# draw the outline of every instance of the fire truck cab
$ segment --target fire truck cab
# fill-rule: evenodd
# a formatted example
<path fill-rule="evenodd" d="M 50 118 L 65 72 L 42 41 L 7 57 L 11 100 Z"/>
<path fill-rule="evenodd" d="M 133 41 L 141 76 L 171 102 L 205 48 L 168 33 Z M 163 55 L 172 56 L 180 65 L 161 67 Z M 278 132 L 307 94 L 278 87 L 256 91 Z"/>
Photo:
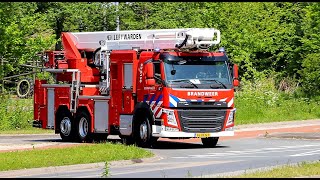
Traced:
<path fill-rule="evenodd" d="M 82 142 L 92 139 L 96 133 L 104 136 L 113 135 L 119 135 L 126 144 L 135 144 L 142 147 L 149 147 L 159 138 L 201 138 L 203 145 L 207 147 L 215 147 L 220 136 L 234 136 L 234 118 L 236 110 L 234 106 L 234 88 L 239 85 L 238 76 L 238 66 L 231 62 L 223 49 L 216 52 L 209 52 L 207 48 L 220 43 L 220 31 L 213 28 L 188 28 L 180 29 L 136 30 L 129 31 L 69 32 L 62 33 L 63 51 L 47 51 L 45 58 L 46 71 L 55 74 L 56 83 L 50 84 L 45 80 L 36 80 L 34 91 L 34 127 L 53 129 L 65 141 L 77 141 Z"/>

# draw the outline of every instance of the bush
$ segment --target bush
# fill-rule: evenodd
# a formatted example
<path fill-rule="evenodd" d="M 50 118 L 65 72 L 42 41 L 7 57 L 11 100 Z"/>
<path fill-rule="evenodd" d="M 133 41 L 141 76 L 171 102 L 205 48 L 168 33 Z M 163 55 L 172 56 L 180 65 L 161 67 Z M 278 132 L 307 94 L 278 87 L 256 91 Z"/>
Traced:
<path fill-rule="evenodd" d="M 0 103 L 0 130 L 6 130 L 23 129 L 27 129 L 32 128 L 31 121 L 33 118 L 33 110 L 32 99 L 21 99 L 13 98 L 7 95 L 0 95 L 1 100 Z"/>
<path fill-rule="evenodd" d="M 276 84 L 274 79 L 269 77 L 270 78 L 263 78 L 254 82 L 247 81 L 243 81 L 240 90 L 235 93 L 235 107 L 237 108 L 236 119 L 236 124 L 250 124 L 283 121 L 297 120 L 314 119 L 320 117 L 320 112 L 316 109 L 319 105 L 319 101 L 320 97 L 307 98 L 303 97 L 301 93 L 301 89 L 297 87 L 297 83 L 289 82 L 294 85 L 286 90 L 279 88 L 280 86 Z M 288 82 L 288 79 L 284 80 Z"/>
<path fill-rule="evenodd" d="M 303 86 L 302 87 L 307 96 L 311 97 L 312 96 L 319 96 L 320 94 L 320 90 L 319 92 L 320 86 L 320 71 L 319 73 L 320 65 L 320 53 L 313 53 L 313 54 L 306 55 L 308 56 L 304 59 L 302 66 L 303 68 L 300 72 L 302 79 Z"/>

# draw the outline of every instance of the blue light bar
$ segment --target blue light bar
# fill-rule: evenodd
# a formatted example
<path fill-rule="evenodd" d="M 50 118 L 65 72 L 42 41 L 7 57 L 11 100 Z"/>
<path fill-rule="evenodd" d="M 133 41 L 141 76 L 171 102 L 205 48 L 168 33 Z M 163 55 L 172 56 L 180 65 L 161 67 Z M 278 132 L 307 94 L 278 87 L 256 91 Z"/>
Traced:
<path fill-rule="evenodd" d="M 154 52 L 160 52 L 160 48 L 156 48 L 155 47 Z"/>
<path fill-rule="evenodd" d="M 218 51 L 221 52 L 225 52 L 225 48 L 224 47 L 220 47 Z"/>

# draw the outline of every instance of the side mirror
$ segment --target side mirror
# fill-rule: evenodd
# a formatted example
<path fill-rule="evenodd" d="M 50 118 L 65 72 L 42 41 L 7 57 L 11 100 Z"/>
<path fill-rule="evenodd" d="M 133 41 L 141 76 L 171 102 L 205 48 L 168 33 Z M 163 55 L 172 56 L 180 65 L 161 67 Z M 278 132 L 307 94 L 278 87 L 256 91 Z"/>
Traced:
<path fill-rule="evenodd" d="M 149 86 L 154 86 L 155 84 L 154 71 L 154 67 L 153 63 L 148 63 L 146 65 L 145 64 L 144 73 L 146 77 L 145 76 L 146 80 L 146 85 Z"/>
<path fill-rule="evenodd" d="M 238 87 L 239 86 L 238 73 L 238 65 L 234 64 L 233 67 L 233 86 Z"/>
<path fill-rule="evenodd" d="M 238 87 L 239 85 L 239 80 L 238 79 L 234 79 L 233 82 L 233 86 Z"/>
<path fill-rule="evenodd" d="M 155 78 L 154 77 L 154 67 L 153 63 L 147 63 L 145 66 L 145 74 L 147 79 Z"/>
<path fill-rule="evenodd" d="M 238 65 L 234 64 L 233 67 L 233 77 L 234 79 L 238 79 Z"/>

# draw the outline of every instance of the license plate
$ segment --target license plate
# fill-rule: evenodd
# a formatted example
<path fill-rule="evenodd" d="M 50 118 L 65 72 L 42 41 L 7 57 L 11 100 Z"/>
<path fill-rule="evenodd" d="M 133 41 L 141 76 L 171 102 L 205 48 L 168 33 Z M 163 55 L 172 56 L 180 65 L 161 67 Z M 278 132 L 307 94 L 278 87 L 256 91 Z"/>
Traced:
<path fill-rule="evenodd" d="M 205 138 L 210 137 L 210 133 L 196 133 L 196 137 L 199 138 Z"/>

